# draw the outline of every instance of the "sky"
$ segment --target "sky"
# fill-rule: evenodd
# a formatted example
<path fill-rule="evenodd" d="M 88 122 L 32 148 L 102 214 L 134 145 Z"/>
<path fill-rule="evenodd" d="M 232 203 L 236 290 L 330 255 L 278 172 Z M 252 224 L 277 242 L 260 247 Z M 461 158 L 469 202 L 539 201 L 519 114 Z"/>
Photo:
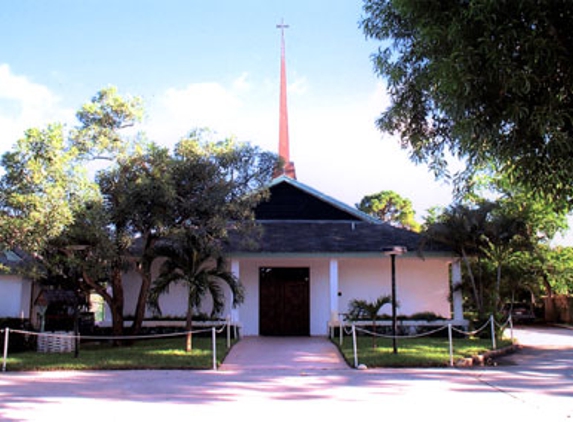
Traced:
<path fill-rule="evenodd" d="M 426 166 L 413 164 L 397 139 L 380 132 L 375 125 L 376 119 L 389 103 L 383 80 L 375 74 L 370 56 L 380 47 L 379 42 L 366 39 L 359 25 L 363 13 L 361 0 L 3 0 L 0 9 L 0 153 L 8 150 L 27 128 L 60 122 L 75 126 L 74 113 L 101 88 L 115 85 L 121 95 L 142 97 L 147 114 L 141 127 L 152 141 L 170 147 L 194 128 L 210 128 L 222 139 L 231 136 L 273 152 L 278 152 L 280 32 L 275 26 L 284 20 L 287 68 L 290 153 L 299 181 L 352 206 L 365 196 L 384 190 L 393 190 L 412 201 L 419 222 L 431 206 L 446 206 L 452 202 L 451 185 L 435 179 Z"/>

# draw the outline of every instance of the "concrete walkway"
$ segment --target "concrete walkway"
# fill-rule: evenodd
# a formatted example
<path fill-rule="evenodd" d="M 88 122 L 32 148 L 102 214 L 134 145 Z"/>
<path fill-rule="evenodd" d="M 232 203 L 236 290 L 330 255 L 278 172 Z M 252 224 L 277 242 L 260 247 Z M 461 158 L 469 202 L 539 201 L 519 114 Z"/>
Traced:
<path fill-rule="evenodd" d="M 220 368 L 221 371 L 276 369 L 307 370 L 331 370 L 350 369 L 342 357 L 336 346 L 325 337 L 244 337 L 233 347 Z"/>

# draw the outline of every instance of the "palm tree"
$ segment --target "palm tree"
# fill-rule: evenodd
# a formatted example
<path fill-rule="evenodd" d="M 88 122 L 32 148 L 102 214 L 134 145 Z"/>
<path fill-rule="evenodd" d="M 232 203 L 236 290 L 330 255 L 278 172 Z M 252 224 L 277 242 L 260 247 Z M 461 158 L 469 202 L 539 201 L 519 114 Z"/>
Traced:
<path fill-rule="evenodd" d="M 532 250 L 534 245 L 530 242 L 531 235 L 528 232 L 528 228 L 524 220 L 520 216 L 510 215 L 502 212 L 496 214 L 489 220 L 484 233 L 481 238 L 482 242 L 480 249 L 496 268 L 496 280 L 492 304 L 494 310 L 499 312 L 502 306 L 501 293 L 502 266 L 511 264 L 511 261 L 516 259 L 517 252 L 521 251 Z"/>
<path fill-rule="evenodd" d="M 178 283 L 186 286 L 188 291 L 186 319 L 186 351 L 192 351 L 192 321 L 195 310 L 199 310 L 205 297 L 210 295 L 212 299 L 212 307 L 211 316 L 216 316 L 224 309 L 225 301 L 224 285 L 229 287 L 232 297 L 232 306 L 235 307 L 244 301 L 244 290 L 242 284 L 228 269 L 227 263 L 218 247 L 205 236 L 200 236 L 190 231 L 186 231 L 178 236 L 161 242 L 156 247 L 156 255 L 165 258 L 159 269 L 159 275 L 156 279 L 150 291 L 149 302 L 150 307 L 161 313 L 159 305 L 159 297 L 163 294 L 168 293 L 170 286 Z"/>
<path fill-rule="evenodd" d="M 470 281 L 476 307 L 480 316 L 484 313 L 484 306 L 483 301 L 478 291 L 470 260 L 470 256 L 478 254 L 485 229 L 486 223 L 495 205 L 489 202 L 484 202 L 475 207 L 469 207 L 461 204 L 457 204 L 449 207 L 426 229 L 421 247 L 422 250 L 426 244 L 435 241 L 450 246 L 454 252 L 460 256 L 466 268 L 468 277 Z"/>
<path fill-rule="evenodd" d="M 349 302 L 349 317 L 353 320 L 357 320 L 366 318 L 372 321 L 373 329 L 374 333 L 376 333 L 376 323 L 380 309 L 385 305 L 391 303 L 392 299 L 391 295 L 384 295 L 379 297 L 373 302 L 369 302 L 365 300 L 354 299 Z M 373 348 L 377 348 L 376 335 L 373 335 Z"/>

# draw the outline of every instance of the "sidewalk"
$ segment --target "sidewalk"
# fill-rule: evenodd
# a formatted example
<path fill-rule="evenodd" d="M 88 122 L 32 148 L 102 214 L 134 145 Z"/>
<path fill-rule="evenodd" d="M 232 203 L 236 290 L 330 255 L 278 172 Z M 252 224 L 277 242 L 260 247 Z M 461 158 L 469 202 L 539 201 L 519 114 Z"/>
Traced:
<path fill-rule="evenodd" d="M 221 371 L 276 369 L 313 370 L 331 370 L 350 369 L 334 344 L 324 337 L 244 337 L 233 347 L 220 368 Z"/>

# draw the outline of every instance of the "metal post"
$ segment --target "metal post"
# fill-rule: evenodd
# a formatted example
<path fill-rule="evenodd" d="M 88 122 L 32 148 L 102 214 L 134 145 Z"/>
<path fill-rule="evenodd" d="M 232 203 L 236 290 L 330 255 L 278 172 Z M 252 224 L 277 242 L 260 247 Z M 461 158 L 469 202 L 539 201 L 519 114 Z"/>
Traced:
<path fill-rule="evenodd" d="M 358 368 L 358 354 L 357 349 L 356 330 L 355 326 L 353 323 L 352 328 L 353 345 L 354 363 L 354 367 L 357 368 Z"/>
<path fill-rule="evenodd" d="M 213 370 L 217 370 L 217 358 L 216 339 L 216 328 L 214 327 L 212 327 L 212 340 L 213 360 Z"/>
<path fill-rule="evenodd" d="M 343 344 L 343 335 L 344 325 L 344 321 L 339 319 L 339 345 L 342 346 Z"/>
<path fill-rule="evenodd" d="M 494 317 L 495 316 L 491 315 L 490 320 L 491 331 L 492 343 L 493 350 L 496 350 L 497 348 L 496 344 L 495 327 L 495 322 Z"/>
<path fill-rule="evenodd" d="M 7 326 L 5 329 L 4 346 L 3 355 L 2 372 L 5 372 L 6 370 L 7 359 L 8 351 L 9 333 L 9 329 Z"/>
<path fill-rule="evenodd" d="M 230 349 L 231 347 L 231 322 L 229 316 L 227 319 L 227 340 L 227 349 Z"/>
<path fill-rule="evenodd" d="M 391 257 L 391 261 L 392 293 L 392 337 L 393 353 L 397 355 L 397 346 L 396 342 L 397 330 L 397 326 L 396 303 L 396 294 L 395 259 L 396 255 L 392 253 Z"/>
<path fill-rule="evenodd" d="M 454 366 L 453 355 L 453 342 L 452 325 L 450 324 L 448 324 L 448 329 L 449 345 L 450 363 L 450 367 L 452 367 Z"/>

